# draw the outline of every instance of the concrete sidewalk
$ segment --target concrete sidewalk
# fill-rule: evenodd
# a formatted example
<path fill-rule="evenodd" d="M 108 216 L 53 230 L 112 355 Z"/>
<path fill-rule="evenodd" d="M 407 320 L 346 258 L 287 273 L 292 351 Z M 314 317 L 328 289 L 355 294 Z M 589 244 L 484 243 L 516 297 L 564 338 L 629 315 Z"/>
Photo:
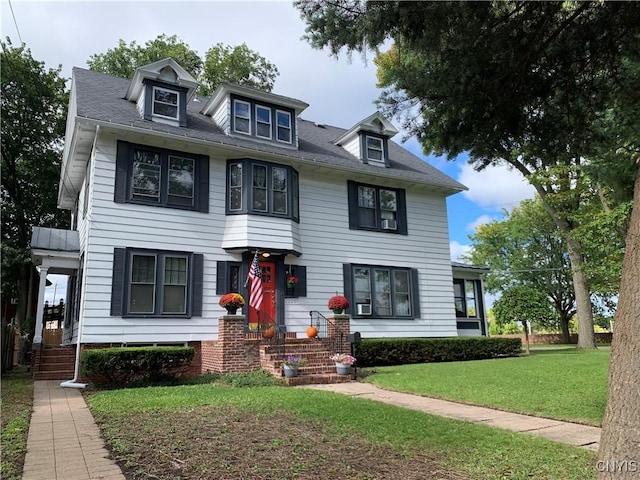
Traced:
<path fill-rule="evenodd" d="M 60 387 L 60 381 L 34 381 L 34 404 L 28 434 L 27 449 L 22 480 L 126 480 L 116 462 L 109 459 L 109 453 L 106 449 L 98 428 L 79 390 Z"/>
<path fill-rule="evenodd" d="M 505 429 L 522 433 L 542 436 L 551 440 L 596 451 L 599 449 L 601 429 L 596 427 L 507 412 L 415 395 L 383 390 L 369 383 L 352 382 L 337 384 L 310 385 L 298 387 L 322 390 L 370 399 L 431 414 Z"/>

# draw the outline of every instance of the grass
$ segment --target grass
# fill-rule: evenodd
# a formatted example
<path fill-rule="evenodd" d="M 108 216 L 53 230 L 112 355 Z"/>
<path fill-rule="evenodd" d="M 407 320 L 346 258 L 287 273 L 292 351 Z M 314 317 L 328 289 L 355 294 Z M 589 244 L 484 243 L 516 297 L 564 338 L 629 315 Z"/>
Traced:
<path fill-rule="evenodd" d="M 22 472 L 26 450 L 29 422 L 33 401 L 33 381 L 25 366 L 17 366 L 10 372 L 3 374 L 1 382 L 0 431 L 2 456 L 0 477 L 4 480 L 20 480 Z"/>
<path fill-rule="evenodd" d="M 574 349 L 568 350 L 533 351 L 530 356 L 467 362 L 433 363 L 376 368 L 373 375 L 368 376 L 366 380 L 382 388 L 496 408 L 509 411 L 599 426 L 603 418 L 607 397 L 608 368 L 609 350 L 583 351 Z"/>
<path fill-rule="evenodd" d="M 370 480 L 375 479 L 402 480 L 425 479 L 595 479 L 595 453 L 549 441 L 545 439 L 434 416 L 368 400 L 321 391 L 273 386 L 242 388 L 220 384 L 167 387 L 155 387 L 98 392 L 88 395 L 88 403 L 109 445 L 129 479 L 158 478 L 168 479 L 227 478 L 313 479 L 317 478 Z"/>

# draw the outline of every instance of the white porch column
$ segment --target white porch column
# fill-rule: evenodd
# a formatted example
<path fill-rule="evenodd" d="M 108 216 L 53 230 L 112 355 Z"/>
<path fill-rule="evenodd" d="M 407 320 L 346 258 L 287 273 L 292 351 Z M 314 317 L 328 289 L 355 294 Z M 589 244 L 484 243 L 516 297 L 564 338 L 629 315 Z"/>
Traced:
<path fill-rule="evenodd" d="M 38 300 L 37 307 L 37 312 L 36 314 L 33 346 L 42 344 L 43 323 L 44 309 L 44 303 L 46 283 L 46 279 L 49 267 L 41 266 L 40 269 L 40 276 Z"/>

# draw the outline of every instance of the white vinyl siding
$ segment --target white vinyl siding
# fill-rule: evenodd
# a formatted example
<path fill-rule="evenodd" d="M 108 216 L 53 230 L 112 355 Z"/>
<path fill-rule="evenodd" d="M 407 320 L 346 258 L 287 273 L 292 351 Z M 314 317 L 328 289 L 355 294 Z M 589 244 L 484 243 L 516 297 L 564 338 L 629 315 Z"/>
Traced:
<path fill-rule="evenodd" d="M 420 301 L 419 318 L 411 319 L 358 318 L 352 320 L 351 328 L 366 337 L 440 337 L 457 335 L 449 251 L 445 198 L 440 193 L 429 193 L 428 187 L 385 181 L 385 187 L 406 189 L 407 221 L 410 226 L 409 235 L 403 236 L 349 229 L 346 179 L 330 171 L 299 169 L 300 224 L 285 218 L 251 215 L 225 215 L 227 157 L 219 155 L 214 148 L 182 142 L 173 149 L 187 153 L 210 156 L 209 214 L 204 215 L 198 212 L 141 205 L 114 203 L 114 188 L 116 145 L 117 139 L 152 146 L 173 147 L 166 140 L 129 134 L 116 135 L 102 128 L 95 144 L 92 163 L 93 181 L 88 219 L 80 223 L 81 246 L 87 249 L 82 301 L 83 343 L 161 343 L 217 340 L 217 318 L 223 314 L 216 295 L 216 261 L 242 261 L 240 254 L 226 253 L 223 249 L 235 246 L 257 245 L 264 249 L 294 250 L 303 253 L 300 257 L 288 255 L 284 263 L 303 265 L 307 268 L 307 297 L 285 299 L 284 316 L 288 331 L 303 335 L 309 320 L 309 311 L 316 310 L 328 316 L 327 299 L 343 289 L 343 264 L 358 264 L 418 269 Z M 182 251 L 204 254 L 203 296 L 202 317 L 124 318 L 109 315 L 114 251 L 115 247 Z M 375 183 L 380 179 L 360 177 L 364 181 Z"/>

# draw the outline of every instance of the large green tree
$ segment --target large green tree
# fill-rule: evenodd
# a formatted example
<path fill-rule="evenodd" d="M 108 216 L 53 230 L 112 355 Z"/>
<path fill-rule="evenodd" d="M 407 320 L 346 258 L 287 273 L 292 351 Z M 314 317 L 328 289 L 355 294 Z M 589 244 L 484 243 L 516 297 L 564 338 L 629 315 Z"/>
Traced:
<path fill-rule="evenodd" d="M 466 151 L 476 168 L 481 169 L 488 165 L 505 162 L 522 173 L 536 189 L 550 214 L 566 238 L 579 317 L 579 347 L 595 349 L 589 282 L 584 270 L 584 252 L 580 236 L 574 233 L 579 224 L 575 214 L 587 189 L 584 184 L 582 165 L 595 151 L 596 140 L 602 137 L 601 115 L 611 104 L 614 85 L 621 86 L 620 76 L 631 73 L 622 62 L 637 51 L 640 5 L 635 3 L 585 2 L 370 2 L 354 0 L 323 2 L 300 0 L 296 2 L 307 24 L 307 39 L 316 47 L 328 47 L 336 54 L 344 47 L 349 51 L 363 52 L 392 40 L 392 48 L 376 57 L 380 86 L 387 88 L 379 101 L 386 112 L 402 117 L 404 128 L 419 139 L 426 152 L 447 153 L 451 158 Z M 609 109 L 613 124 L 617 123 L 614 110 Z"/>
<path fill-rule="evenodd" d="M 46 69 L 43 62 L 35 60 L 25 46 L 14 47 L 8 38 L 1 45 L 1 94 L 2 121 L 1 126 L 2 270 L 2 298 L 19 297 L 17 320 L 21 325 L 27 316 L 31 298 L 39 282 L 33 280 L 33 269 L 29 252 L 32 226 L 44 226 L 58 228 L 68 228 L 69 213 L 57 209 L 57 195 L 60 173 L 60 165 L 68 96 L 66 92 L 65 81 L 60 75 L 60 69 Z"/>
<path fill-rule="evenodd" d="M 510 212 L 506 212 L 503 220 L 490 222 L 479 227 L 470 237 L 473 246 L 467 257 L 472 264 L 487 266 L 490 270 L 485 283 L 488 292 L 501 293 L 513 290 L 513 298 L 517 298 L 518 288 L 529 288 L 546 297 L 545 304 L 551 302 L 556 314 L 555 325 L 551 325 L 550 319 L 545 319 L 544 325 L 559 328 L 564 336 L 565 343 L 569 343 L 569 322 L 576 313 L 569 258 L 566 253 L 566 243 L 560 232 L 540 201 L 540 199 L 523 201 Z M 508 318 L 503 320 L 508 322 L 514 319 Z"/>
<path fill-rule="evenodd" d="M 201 84 L 199 94 L 209 96 L 221 82 L 229 82 L 258 88 L 267 91 L 271 91 L 278 73 L 277 67 L 256 52 L 250 49 L 244 44 L 233 47 L 220 43 L 214 45 L 204 54 L 204 61 L 198 53 L 175 35 L 169 36 L 162 34 L 153 40 L 149 40 L 142 46 L 133 41 L 128 44 L 121 38 L 117 46 L 102 53 L 91 55 L 87 63 L 90 69 L 125 78 L 133 78 L 136 68 L 169 57 L 175 60 L 192 75 L 200 80 Z"/>
<path fill-rule="evenodd" d="M 535 186 L 552 218 L 566 235 L 579 314 L 579 347 L 594 347 L 592 314 L 581 240 L 575 233 L 578 220 L 572 216 L 586 190 L 581 187 L 584 163 L 596 164 L 602 152 L 616 152 L 617 163 L 625 163 L 635 178 L 635 204 L 640 203 L 640 175 L 636 161 L 640 159 L 639 75 L 636 66 L 640 61 L 640 2 L 370 2 L 362 0 L 295 1 L 307 26 L 307 38 L 315 48 L 328 47 L 335 55 L 345 48 L 349 52 L 365 52 L 392 40 L 393 48 L 378 58 L 380 84 L 389 87 L 381 102 L 391 112 L 406 112 L 404 126 L 421 141 L 426 152 L 446 152 L 452 157 L 465 150 L 478 169 L 503 160 L 519 170 Z M 640 230 L 640 209 L 634 208 L 629 226 L 611 359 L 608 402 L 600 450 L 601 462 L 640 462 L 640 397 L 637 393 L 637 373 L 640 369 Z M 598 478 L 634 478 L 638 471 L 602 468 Z"/>

